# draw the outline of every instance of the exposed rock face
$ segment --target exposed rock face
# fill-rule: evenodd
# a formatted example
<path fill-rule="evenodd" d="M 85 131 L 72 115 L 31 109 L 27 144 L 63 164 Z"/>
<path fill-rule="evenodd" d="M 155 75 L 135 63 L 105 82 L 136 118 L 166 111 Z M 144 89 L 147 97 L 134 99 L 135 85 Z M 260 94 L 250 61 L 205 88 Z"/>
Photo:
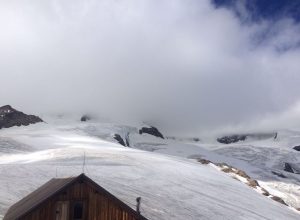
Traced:
<path fill-rule="evenodd" d="M 259 187 L 260 186 L 257 181 L 258 180 L 250 179 L 248 183 L 249 186 L 253 188 Z"/>
<path fill-rule="evenodd" d="M 272 196 L 271 199 L 273 199 L 273 200 L 278 202 L 282 204 L 287 206 L 287 205 L 282 198 L 281 198 L 277 196 Z"/>
<path fill-rule="evenodd" d="M 10 106 L 11 105 L 8 105 L 0 107 L 0 129 L 3 128 L 9 128 L 15 126 L 27 126 L 31 124 L 34 124 L 39 122 L 43 122 L 44 121 L 40 118 L 36 116 L 32 115 L 27 115 L 22 112 L 18 111 Z"/>
<path fill-rule="evenodd" d="M 129 132 L 128 132 L 123 136 L 125 136 L 124 138 L 119 134 L 114 134 L 114 137 L 113 138 L 118 141 L 118 143 L 126 147 L 126 146 L 129 147 L 130 147 Z"/>
<path fill-rule="evenodd" d="M 270 196 L 270 194 L 266 189 L 262 188 L 260 189 L 264 192 L 262 194 L 265 196 Z"/>
<path fill-rule="evenodd" d="M 124 146 L 126 146 L 126 145 L 123 139 L 119 134 L 115 134 L 114 137 L 114 139 L 118 141 L 118 143 Z"/>
<path fill-rule="evenodd" d="M 252 178 L 250 176 L 246 174 L 247 173 L 243 171 L 238 169 L 236 172 L 236 174 L 240 176 L 250 180 Z"/>
<path fill-rule="evenodd" d="M 275 140 L 277 139 L 277 133 L 248 133 L 246 134 L 237 134 L 229 135 L 218 138 L 217 137 L 217 141 L 220 143 L 227 144 L 235 143 L 240 141 L 244 141 L 247 139 L 262 140 L 272 138 Z"/>
<path fill-rule="evenodd" d="M 300 151 L 300 144 L 299 146 L 295 146 L 293 149 L 297 151 Z"/>
<path fill-rule="evenodd" d="M 255 189 L 259 189 L 261 190 L 261 194 L 268 197 L 275 201 L 287 206 L 288 206 L 284 201 L 283 199 L 277 196 L 271 195 L 267 190 L 260 186 L 257 180 L 253 179 L 243 171 L 229 165 L 225 163 L 215 163 L 211 161 L 205 159 L 199 158 L 197 158 L 197 161 L 203 164 L 209 164 L 211 163 L 219 167 L 220 167 L 222 172 L 235 174 L 246 179 L 247 181 L 247 185 Z M 274 171 L 271 172 L 275 175 L 278 175 L 278 173 Z M 234 176 L 233 177 L 233 178 L 239 180 L 239 179 Z"/>
<path fill-rule="evenodd" d="M 235 171 L 230 167 L 224 167 L 226 168 L 222 168 L 221 170 L 226 173 L 234 173 Z"/>
<path fill-rule="evenodd" d="M 206 159 L 200 158 L 196 160 L 202 164 L 206 164 L 205 165 L 210 163 L 212 162 Z"/>
<path fill-rule="evenodd" d="M 284 167 L 284 171 L 292 173 L 294 173 L 294 171 L 292 167 L 289 163 L 285 163 Z"/>
<path fill-rule="evenodd" d="M 90 120 L 91 120 L 91 117 L 87 115 L 83 115 L 80 120 L 83 122 Z"/>
<path fill-rule="evenodd" d="M 160 133 L 158 129 L 152 126 L 150 127 L 143 127 L 139 130 L 139 134 L 147 133 L 148 134 L 164 139 L 164 136 Z"/>
<path fill-rule="evenodd" d="M 225 136 L 217 139 L 217 140 L 219 143 L 228 144 L 235 143 L 241 141 L 245 141 L 247 137 L 247 135 L 232 135 L 230 136 Z"/>

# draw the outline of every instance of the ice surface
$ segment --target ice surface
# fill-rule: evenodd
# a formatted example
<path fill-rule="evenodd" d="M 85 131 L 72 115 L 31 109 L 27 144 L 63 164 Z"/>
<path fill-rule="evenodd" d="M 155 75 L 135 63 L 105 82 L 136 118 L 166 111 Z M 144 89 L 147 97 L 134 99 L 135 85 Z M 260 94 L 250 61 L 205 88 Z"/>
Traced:
<path fill-rule="evenodd" d="M 217 160 L 230 159 L 225 153 L 218 154 L 220 148 L 216 147 L 200 146 L 193 144 L 167 140 L 163 140 L 143 135 L 141 136 L 130 135 L 131 141 L 134 145 L 151 149 L 156 152 L 148 152 L 124 147 L 113 142 L 112 134 L 135 128 L 110 124 L 51 122 L 47 124 L 38 124 L 27 127 L 5 129 L 0 131 L 0 149 L 4 148 L 0 155 L 0 215 L 4 215 L 8 207 L 53 177 L 61 177 L 76 176 L 83 171 L 83 155 L 86 154 L 86 164 L 84 172 L 99 184 L 111 192 L 129 205 L 134 208 L 136 197 L 142 196 L 142 214 L 149 219 L 176 219 L 180 220 L 199 219 L 299 219 L 299 214 L 287 207 L 263 196 L 244 184 L 210 166 L 200 164 L 194 160 L 185 158 L 191 155 L 204 155 L 213 157 Z M 237 157 L 233 163 L 243 164 L 248 168 L 248 161 L 244 161 Z M 207 149 L 215 149 L 217 153 Z"/>

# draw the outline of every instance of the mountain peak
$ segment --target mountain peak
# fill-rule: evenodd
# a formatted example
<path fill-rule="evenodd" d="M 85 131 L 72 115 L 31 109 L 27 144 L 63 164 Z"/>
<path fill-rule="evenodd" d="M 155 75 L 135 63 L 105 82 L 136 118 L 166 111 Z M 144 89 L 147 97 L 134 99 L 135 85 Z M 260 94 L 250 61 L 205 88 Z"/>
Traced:
<path fill-rule="evenodd" d="M 15 126 L 27 126 L 31 124 L 34 124 L 39 122 L 43 122 L 43 120 L 37 116 L 24 114 L 24 113 L 17 110 L 13 108 L 9 105 L 5 105 L 5 106 L 0 107 L 0 129 L 3 128 L 9 128 Z"/>

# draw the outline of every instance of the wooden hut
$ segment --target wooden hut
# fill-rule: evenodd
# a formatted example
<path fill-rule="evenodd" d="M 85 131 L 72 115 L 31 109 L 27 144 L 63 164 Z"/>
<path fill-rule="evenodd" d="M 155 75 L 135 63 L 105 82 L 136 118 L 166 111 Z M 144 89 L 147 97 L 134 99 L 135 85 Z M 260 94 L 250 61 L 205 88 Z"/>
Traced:
<path fill-rule="evenodd" d="M 146 218 L 110 193 L 96 183 L 85 175 L 81 174 L 80 176 L 69 178 L 56 178 L 52 179 L 30 194 L 12 206 L 10 207 L 3 220 L 147 220 Z"/>

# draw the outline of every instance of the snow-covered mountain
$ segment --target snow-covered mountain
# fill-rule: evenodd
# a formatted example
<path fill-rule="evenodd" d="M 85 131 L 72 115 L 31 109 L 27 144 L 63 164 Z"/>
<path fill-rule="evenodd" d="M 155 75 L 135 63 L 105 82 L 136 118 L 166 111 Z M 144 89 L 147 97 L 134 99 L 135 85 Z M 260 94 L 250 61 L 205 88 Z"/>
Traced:
<path fill-rule="evenodd" d="M 47 123 L 41 123 L 24 127 L 16 127 L 0 130 L 0 216 L 5 214 L 8 207 L 53 177 L 61 177 L 74 176 L 84 172 L 95 181 L 134 208 L 136 197 L 142 196 L 142 214 L 149 219 L 276 219 L 300 219 L 299 213 L 295 208 L 300 207 L 300 189 L 299 182 L 300 178 L 298 174 L 284 171 L 284 164 L 289 163 L 297 171 L 300 161 L 299 152 L 291 148 L 300 143 L 300 132 L 285 131 L 279 132 L 276 141 L 273 137 L 257 138 L 253 137 L 234 144 L 221 144 L 214 140 L 182 138 L 161 138 L 145 133 L 139 132 L 141 127 L 91 121 L 82 122 L 78 119 L 55 118 L 46 118 Z M 243 179 L 230 173 L 221 172 L 218 163 L 224 163 L 244 171 L 271 195 L 281 197 L 289 206 L 283 205 L 260 193 L 244 183 Z M 116 133 L 128 143 L 129 147 L 121 146 L 115 138 Z M 197 162 L 201 158 L 209 159 L 212 163 L 204 164 Z M 83 168 L 83 158 L 85 154 L 85 164 Z"/>

